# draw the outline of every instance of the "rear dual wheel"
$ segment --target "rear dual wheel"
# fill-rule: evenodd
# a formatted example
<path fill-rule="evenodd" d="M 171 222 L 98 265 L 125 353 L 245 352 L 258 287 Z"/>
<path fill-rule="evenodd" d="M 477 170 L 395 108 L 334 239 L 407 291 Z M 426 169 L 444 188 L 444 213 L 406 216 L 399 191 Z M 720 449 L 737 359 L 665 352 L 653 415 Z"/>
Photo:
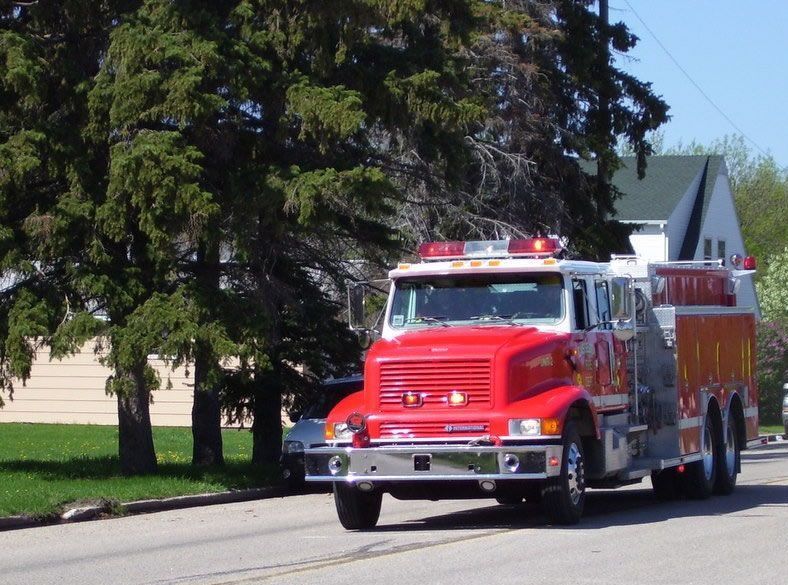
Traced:
<path fill-rule="evenodd" d="M 712 494 L 717 478 L 719 450 L 719 440 L 717 440 L 718 433 L 715 424 L 710 416 L 706 416 L 701 434 L 701 459 L 687 465 L 683 478 L 683 489 L 687 496 L 694 499 L 706 499 Z"/>
<path fill-rule="evenodd" d="M 740 465 L 740 451 L 739 438 L 737 424 L 733 417 L 733 413 L 730 413 L 725 424 L 725 429 L 724 442 L 720 443 L 717 474 L 714 492 L 723 495 L 729 495 L 734 491 L 736 484 L 738 472 Z"/>
<path fill-rule="evenodd" d="M 677 468 L 671 468 L 652 473 L 651 478 L 655 495 L 661 500 L 670 500 L 685 495 L 694 499 L 706 499 L 713 493 L 725 495 L 732 493 L 735 487 L 740 463 L 740 448 L 736 422 L 732 414 L 726 420 L 724 437 L 713 417 L 706 416 L 701 437 L 701 460 L 686 465 L 684 473 L 679 473 Z"/>

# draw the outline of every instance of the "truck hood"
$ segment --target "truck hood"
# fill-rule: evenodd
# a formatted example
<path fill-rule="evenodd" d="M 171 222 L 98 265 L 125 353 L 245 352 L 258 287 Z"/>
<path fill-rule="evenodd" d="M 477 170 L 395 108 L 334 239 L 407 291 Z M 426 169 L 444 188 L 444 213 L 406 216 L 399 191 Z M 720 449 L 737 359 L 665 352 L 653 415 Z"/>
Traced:
<path fill-rule="evenodd" d="M 523 376 L 529 376 L 528 387 L 536 391 L 559 385 L 564 377 L 563 352 L 569 333 L 540 330 L 534 327 L 497 325 L 489 326 L 434 327 L 409 332 L 394 339 L 377 341 L 368 354 L 365 369 L 365 408 L 368 413 L 377 412 L 394 425 L 397 418 L 412 418 L 417 415 L 402 405 L 403 392 L 419 392 L 424 401 L 417 414 L 420 421 L 429 413 L 441 419 L 441 429 L 451 419 L 466 419 L 476 413 L 493 409 L 496 403 L 502 405 L 522 398 L 520 390 L 517 395 L 510 395 L 510 387 L 522 388 L 526 386 Z M 470 402 L 467 408 L 458 409 L 450 408 L 446 405 L 447 394 L 454 390 L 466 393 Z"/>
<path fill-rule="evenodd" d="M 515 345 L 522 350 L 548 343 L 567 334 L 541 330 L 533 327 L 496 325 L 492 326 L 477 325 L 473 326 L 431 327 L 406 333 L 391 340 L 380 340 L 373 345 L 367 357 L 368 361 L 395 359 L 411 359 L 415 357 L 440 359 L 440 357 L 491 357 L 499 351 L 511 345 Z"/>

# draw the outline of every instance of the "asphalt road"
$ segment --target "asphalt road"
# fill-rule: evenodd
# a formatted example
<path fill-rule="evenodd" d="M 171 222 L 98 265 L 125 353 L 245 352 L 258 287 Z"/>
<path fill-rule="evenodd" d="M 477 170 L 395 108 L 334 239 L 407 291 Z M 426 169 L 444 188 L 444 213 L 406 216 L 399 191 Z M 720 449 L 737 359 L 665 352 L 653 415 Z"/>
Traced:
<path fill-rule="evenodd" d="M 487 500 L 451 502 L 400 502 L 385 496 L 379 527 L 367 532 L 346 532 L 338 525 L 331 495 L 314 494 L 0 533 L 0 585 L 235 583 L 352 585 L 420 583 L 457 585 L 517 583 L 564 584 L 765 584 L 784 585 L 788 580 L 788 446 L 776 445 L 743 454 L 743 471 L 734 495 L 701 501 L 659 502 L 652 497 L 649 481 L 622 490 L 590 491 L 585 518 L 578 527 L 562 528 L 548 526 L 538 507 L 506 507 Z"/>

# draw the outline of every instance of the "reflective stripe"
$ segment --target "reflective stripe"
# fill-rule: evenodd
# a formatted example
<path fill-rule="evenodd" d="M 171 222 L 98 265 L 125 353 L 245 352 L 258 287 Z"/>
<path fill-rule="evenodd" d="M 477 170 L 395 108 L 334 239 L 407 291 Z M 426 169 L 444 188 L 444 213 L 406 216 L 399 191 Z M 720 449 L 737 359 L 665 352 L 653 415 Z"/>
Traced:
<path fill-rule="evenodd" d="M 703 421 L 703 417 L 693 417 L 689 418 L 679 419 L 679 429 L 695 428 L 701 426 Z"/>

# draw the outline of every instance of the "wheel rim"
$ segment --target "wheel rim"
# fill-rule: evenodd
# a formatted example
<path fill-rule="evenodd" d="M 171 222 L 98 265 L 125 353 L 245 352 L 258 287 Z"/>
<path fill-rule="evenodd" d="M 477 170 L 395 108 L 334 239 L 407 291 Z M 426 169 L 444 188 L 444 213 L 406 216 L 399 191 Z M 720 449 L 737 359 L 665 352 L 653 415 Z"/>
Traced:
<path fill-rule="evenodd" d="M 577 505 L 582 497 L 585 488 L 584 481 L 584 473 L 582 456 L 579 448 L 576 443 L 571 443 L 567 452 L 567 480 L 569 495 L 573 505 Z"/>
<path fill-rule="evenodd" d="M 736 436 L 732 425 L 729 423 L 726 430 L 726 446 L 725 457 L 726 469 L 729 476 L 733 476 L 735 473 L 736 459 Z"/>
<path fill-rule="evenodd" d="M 704 427 L 702 453 L 704 472 L 706 480 L 711 480 L 714 469 L 714 461 L 713 440 L 711 428 L 707 421 L 707 423 Z"/>

